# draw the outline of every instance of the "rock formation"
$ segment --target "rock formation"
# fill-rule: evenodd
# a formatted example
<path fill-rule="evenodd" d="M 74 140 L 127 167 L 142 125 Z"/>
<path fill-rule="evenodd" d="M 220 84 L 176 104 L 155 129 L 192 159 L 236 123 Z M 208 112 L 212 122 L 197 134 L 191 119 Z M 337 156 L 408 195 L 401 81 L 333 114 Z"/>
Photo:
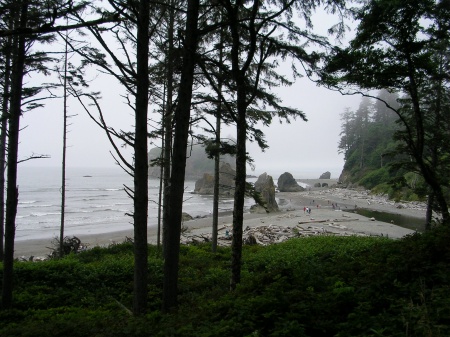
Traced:
<path fill-rule="evenodd" d="M 229 163 L 223 163 L 219 170 L 219 194 L 223 196 L 234 196 L 234 187 L 235 171 Z M 214 175 L 208 173 L 204 173 L 203 177 L 195 182 L 195 186 L 194 193 L 198 194 L 209 195 L 214 194 Z"/>
<path fill-rule="evenodd" d="M 331 173 L 328 171 L 322 174 L 321 175 L 319 178 L 320 179 L 330 179 L 331 177 Z"/>
<path fill-rule="evenodd" d="M 270 212 L 275 212 L 279 211 L 278 205 L 275 198 L 275 186 L 272 177 L 266 173 L 262 173 L 258 178 L 254 185 L 255 191 L 260 193 L 262 198 L 265 203 L 266 209 L 259 205 L 252 206 L 251 211 L 254 212 L 266 212 L 266 210 Z"/>
<path fill-rule="evenodd" d="M 189 214 L 185 212 L 182 212 L 182 222 L 187 221 L 193 220 L 193 217 Z"/>
<path fill-rule="evenodd" d="M 305 189 L 299 185 L 293 177 L 291 173 L 287 172 L 284 172 L 278 179 L 278 190 L 281 192 L 297 192 L 304 191 Z"/>

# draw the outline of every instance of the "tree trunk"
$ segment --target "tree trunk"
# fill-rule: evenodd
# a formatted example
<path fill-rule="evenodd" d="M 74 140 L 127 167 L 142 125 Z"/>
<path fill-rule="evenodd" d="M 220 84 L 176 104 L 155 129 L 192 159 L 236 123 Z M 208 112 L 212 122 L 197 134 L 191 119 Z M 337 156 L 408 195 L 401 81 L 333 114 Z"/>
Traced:
<path fill-rule="evenodd" d="M 17 177 L 17 167 L 19 136 L 22 96 L 24 68 L 25 60 L 25 35 L 19 35 L 14 38 L 13 49 L 13 69 L 11 83 L 11 95 L 9 129 L 7 180 L 7 193 L 5 223 L 5 250 L 3 266 L 2 309 L 12 308 L 13 277 L 14 244 L 15 236 L 15 224 L 17 209 L 18 198 Z M 24 0 L 21 4 L 20 23 L 20 28 L 26 28 L 27 23 L 28 1 Z"/>
<path fill-rule="evenodd" d="M 172 6 L 169 9 L 168 46 L 166 58 L 166 66 L 167 98 L 166 111 L 164 111 L 164 142 L 163 181 L 164 185 L 163 190 L 163 256 L 167 256 L 165 249 L 168 245 L 165 241 L 167 237 L 168 221 L 170 210 L 169 198 L 170 194 L 170 174 L 172 158 L 171 154 L 172 144 L 172 127 L 173 105 L 173 90 L 174 58 L 174 10 Z M 174 4 L 172 0 L 170 4 Z"/>
<path fill-rule="evenodd" d="M 175 135 L 173 149 L 173 158 L 171 175 L 170 194 L 170 211 L 168 219 L 167 237 L 165 241 L 166 247 L 164 248 L 165 252 L 163 295 L 162 311 L 167 312 L 176 307 L 177 300 L 178 269 L 181 231 L 182 208 L 184 188 L 186 157 L 186 151 L 188 139 L 189 124 L 195 63 L 195 57 L 197 45 L 197 32 L 199 5 L 199 0 L 188 0 L 185 36 L 183 55 L 183 64 L 178 99 L 178 103 L 175 113 Z"/>
<path fill-rule="evenodd" d="M 450 215 L 448 210 L 448 206 L 442 187 L 439 183 L 437 178 L 426 168 L 422 168 L 422 173 L 425 180 L 429 185 L 431 187 L 433 195 L 436 200 L 440 210 L 442 217 L 443 223 L 449 225 L 450 223 Z"/>
<path fill-rule="evenodd" d="M 236 153 L 236 171 L 234 200 L 233 219 L 233 229 L 232 248 L 231 270 L 230 289 L 234 290 L 239 282 L 240 284 L 241 274 L 242 242 L 244 212 L 246 173 L 246 164 L 247 158 L 246 149 L 247 127 L 246 115 L 248 106 L 247 99 L 247 95 L 250 87 L 247 82 L 246 73 L 252 63 L 256 48 L 256 35 L 254 21 L 258 12 L 259 2 L 254 1 L 252 11 L 252 17 L 249 24 L 249 28 L 250 42 L 245 49 L 247 56 L 242 63 L 240 50 L 242 43 L 240 40 L 240 25 L 238 15 L 240 5 L 238 4 L 233 8 L 230 0 L 227 3 L 228 20 L 230 21 L 230 27 L 232 39 L 231 55 L 232 71 L 233 80 L 236 86 L 237 108 L 236 126 L 237 130 Z"/>
<path fill-rule="evenodd" d="M 431 188 L 438 204 L 442 215 L 443 223 L 448 224 L 450 223 L 450 216 L 446 199 L 443 192 L 442 187 L 436 174 L 436 171 L 426 163 L 423 157 L 425 142 L 424 117 L 423 112 L 420 106 L 419 92 L 417 82 L 415 76 L 413 61 L 412 62 L 411 58 L 408 54 L 407 59 L 410 83 L 409 88 L 409 92 L 413 106 L 415 134 L 415 144 L 408 144 L 424 179 Z"/>
<path fill-rule="evenodd" d="M 158 205 L 157 229 L 157 251 L 161 253 L 161 229 L 162 221 L 161 223 L 162 217 L 162 206 L 163 184 L 163 180 L 164 168 L 163 164 L 164 160 L 164 144 L 165 140 L 164 133 L 164 116 L 165 112 L 164 111 L 165 107 L 163 103 L 162 126 L 161 131 L 161 135 L 162 139 L 161 140 L 162 144 L 160 158 L 160 163 L 159 182 Z M 165 91 L 164 93 L 164 98 L 165 96 Z"/>
<path fill-rule="evenodd" d="M 217 252 L 218 230 L 218 218 L 219 214 L 218 208 L 219 204 L 220 170 L 220 154 L 218 151 L 215 155 L 214 172 L 214 181 L 213 212 L 212 235 L 212 252 Z M 216 129 L 215 133 L 216 139 L 216 146 L 220 148 L 220 138 L 221 116 L 220 112 L 221 106 L 219 101 L 217 112 L 216 121 Z"/>
<path fill-rule="evenodd" d="M 6 159 L 6 146 L 7 131 L 8 113 L 10 98 L 10 87 L 11 65 L 11 57 L 12 37 L 8 37 L 6 40 L 5 50 L 4 79 L 3 92 L 2 111 L 0 143 L 0 261 L 3 261 L 4 251 L 4 225 L 5 217 L 4 219 L 5 203 L 5 181 Z M 11 22 L 10 26 L 12 26 Z"/>
<path fill-rule="evenodd" d="M 240 284 L 241 274 L 242 243 L 243 227 L 243 211 L 245 199 L 246 167 L 246 135 L 247 133 L 245 107 L 243 112 L 239 110 L 239 101 L 238 103 L 237 139 L 236 152 L 236 167 L 235 190 L 234 198 L 233 221 L 232 249 L 231 272 L 230 289 L 234 290 L 239 282 Z"/>
<path fill-rule="evenodd" d="M 440 61 L 439 74 L 440 72 L 439 81 L 436 90 L 435 114 L 434 123 L 434 130 L 438 135 L 441 131 L 442 118 L 442 99 L 443 85 L 444 71 L 442 65 L 443 61 L 441 56 Z M 425 230 L 431 230 L 432 220 L 432 215 L 434 206 L 435 198 L 435 193 L 430 187 L 427 203 L 426 219 L 426 223 Z M 442 144 L 438 144 L 435 142 L 431 142 L 430 146 L 429 144 L 431 155 L 431 167 L 436 169 L 439 164 L 439 149 Z M 434 135 L 433 136 L 434 139 L 440 139 L 441 137 Z M 443 212 L 443 218 L 449 219 Z M 447 207 L 446 203 L 445 205 L 441 205 L 441 207 Z"/>
<path fill-rule="evenodd" d="M 428 196 L 427 201 L 426 219 L 425 230 L 427 231 L 431 230 L 432 216 L 434 199 L 434 195 L 432 191 L 431 190 Z"/>
<path fill-rule="evenodd" d="M 66 160 L 67 138 L 67 78 L 68 56 L 68 44 L 67 39 L 68 35 L 66 31 L 66 36 L 64 60 L 64 67 L 63 90 L 64 91 L 63 98 L 63 140 L 62 157 L 61 198 L 61 206 L 60 229 L 60 241 L 59 252 L 60 257 L 64 257 L 64 237 L 65 215 L 66 179 Z"/>
<path fill-rule="evenodd" d="M 214 186 L 213 209 L 212 238 L 212 252 L 217 252 L 218 230 L 219 204 L 220 180 L 220 154 L 219 149 L 221 145 L 221 121 L 222 99 L 222 89 L 223 83 L 222 77 L 219 77 L 218 90 L 219 91 L 216 118 L 215 142 L 217 153 L 215 154 L 214 177 Z M 219 64 L 222 64 L 223 60 L 223 28 L 221 28 L 220 33 L 219 60 Z"/>
<path fill-rule="evenodd" d="M 147 136 L 148 132 L 147 122 L 148 108 L 148 89 L 149 85 L 148 70 L 149 36 L 148 30 L 149 26 L 149 1 L 145 0 L 140 0 L 137 33 L 137 66 L 135 116 L 135 132 L 134 155 L 135 164 L 134 173 L 134 290 L 133 311 L 136 316 L 146 312 L 147 300 L 147 280 L 148 258 L 147 231 L 148 203 L 148 140 Z"/>

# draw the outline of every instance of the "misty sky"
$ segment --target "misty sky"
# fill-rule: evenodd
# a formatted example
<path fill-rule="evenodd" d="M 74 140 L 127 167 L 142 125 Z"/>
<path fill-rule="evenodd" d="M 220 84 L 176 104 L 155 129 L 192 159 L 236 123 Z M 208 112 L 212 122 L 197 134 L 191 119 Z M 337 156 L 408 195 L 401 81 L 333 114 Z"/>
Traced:
<path fill-rule="evenodd" d="M 254 160 L 255 171 L 248 170 L 248 173 L 257 175 L 266 172 L 277 179 L 280 174 L 287 171 L 292 173 L 297 178 L 318 178 L 321 173 L 329 170 L 333 178 L 338 178 L 343 166 L 343 156 L 337 153 L 340 129 L 340 114 L 347 108 L 356 109 L 361 101 L 359 96 L 344 96 L 317 86 L 306 78 L 301 78 L 291 87 L 278 88 L 277 93 L 285 105 L 302 110 L 307 116 L 308 122 L 299 120 L 281 124 L 275 119 L 270 127 L 263 128 L 269 147 L 264 153 L 254 144 L 248 144 L 248 151 Z M 19 158 L 24 159 L 33 154 L 48 154 L 51 158 L 26 161 L 21 166 L 61 166 L 62 156 L 62 132 L 63 128 L 62 111 L 62 100 L 54 100 L 47 103 L 46 107 L 26 113 L 21 120 Z M 112 147 L 109 143 L 104 132 L 88 117 L 76 99 L 69 98 L 69 114 L 74 115 L 70 120 L 67 155 L 67 167 L 111 167 L 116 164 L 110 153 Z M 122 96 L 122 90 L 111 77 L 96 74 L 92 89 L 102 91 L 102 98 L 101 104 L 107 123 L 118 129 L 132 131 L 133 117 Z M 222 135 L 235 137 L 235 130 L 230 127 L 222 131 Z M 131 149 L 124 149 L 127 158 L 131 160 Z M 25 82 L 34 84 L 35 78 L 25 78 Z M 155 115 L 149 117 L 160 118 Z"/>

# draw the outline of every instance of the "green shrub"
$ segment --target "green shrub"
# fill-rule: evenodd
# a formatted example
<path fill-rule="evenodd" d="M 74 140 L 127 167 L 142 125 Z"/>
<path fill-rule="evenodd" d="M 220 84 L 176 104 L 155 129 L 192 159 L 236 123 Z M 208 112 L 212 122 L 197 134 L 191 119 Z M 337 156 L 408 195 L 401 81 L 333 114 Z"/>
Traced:
<path fill-rule="evenodd" d="M 358 184 L 362 185 L 363 186 L 367 189 L 371 189 L 378 185 L 390 180 L 390 175 L 388 171 L 385 167 L 383 167 L 376 170 L 371 171 L 371 172 L 364 175 L 362 179 L 359 180 Z"/>
<path fill-rule="evenodd" d="M 23 262 L 15 263 L 15 309 L 0 312 L 0 336 L 7 336 L 193 336 L 405 336 L 450 336 L 450 247 L 450 229 L 444 225 L 429 233 L 412 235 L 397 241 L 375 237 L 337 237 L 331 236 L 293 239 L 283 243 L 269 246 L 244 246 L 243 251 L 242 279 L 234 293 L 229 290 L 231 248 L 220 248 L 216 254 L 211 253 L 210 245 L 186 246 L 181 247 L 179 278 L 179 310 L 170 314 L 162 314 L 159 310 L 161 303 L 163 262 L 154 247 L 149 247 L 149 269 L 148 314 L 140 317 L 130 317 L 121 305 L 131 308 L 133 265 L 132 251 L 128 245 L 97 249 L 57 260 L 39 263 Z"/>

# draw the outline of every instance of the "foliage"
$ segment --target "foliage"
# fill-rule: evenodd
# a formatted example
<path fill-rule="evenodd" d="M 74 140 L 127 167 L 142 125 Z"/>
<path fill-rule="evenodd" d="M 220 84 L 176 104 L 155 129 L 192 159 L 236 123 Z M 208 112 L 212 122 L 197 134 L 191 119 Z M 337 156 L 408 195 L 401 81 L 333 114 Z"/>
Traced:
<path fill-rule="evenodd" d="M 161 305 L 163 262 L 158 256 L 156 247 L 149 246 L 148 291 L 148 314 L 142 317 L 132 317 L 122 307 L 132 307 L 133 257 L 133 244 L 126 243 L 105 248 L 96 248 L 60 259 L 41 262 L 15 262 L 15 301 L 13 309 L 0 312 L 0 335 L 6 336 L 259 336 L 447 336 L 450 332 L 450 278 L 447 271 L 450 266 L 449 229 L 443 225 L 426 234 L 415 234 L 398 241 L 375 237 L 316 237 L 297 239 L 266 247 L 245 245 L 243 252 L 242 280 L 234 292 L 229 291 L 229 267 L 231 252 L 229 248 L 219 247 L 216 254 L 212 253 L 209 245 L 182 246 L 180 253 L 180 306 L 177 312 L 163 315 L 159 310 Z"/>
<path fill-rule="evenodd" d="M 363 177 L 359 182 L 362 185 L 369 189 L 371 189 L 378 185 L 388 181 L 390 180 L 390 175 L 388 170 L 384 167 L 377 169 L 370 172 Z"/>
<path fill-rule="evenodd" d="M 427 184 L 429 198 L 428 207 L 428 214 L 433 210 L 442 214 L 443 219 L 447 222 L 450 217 L 448 210 L 448 200 L 445 189 L 449 187 L 448 173 L 450 169 L 448 158 L 448 140 L 449 106 L 448 102 L 449 84 L 448 72 L 449 66 L 449 30 L 450 14 L 448 1 L 415 0 L 407 1 L 373 0 L 364 2 L 355 11 L 355 17 L 358 21 L 358 26 L 355 36 L 345 49 L 336 48 L 324 67 L 322 79 L 325 84 L 347 93 L 360 93 L 367 97 L 372 97 L 370 91 L 383 89 L 398 93 L 401 99 L 397 100 L 400 105 L 396 107 L 384 102 L 398 117 L 401 128 L 395 131 L 396 151 L 409 159 L 398 162 L 408 172 L 418 172 Z M 431 222 L 428 215 L 427 222 Z M 360 164 L 364 165 L 361 159 Z"/>
<path fill-rule="evenodd" d="M 339 150 L 345 155 L 345 164 L 341 179 L 346 184 L 356 184 L 379 194 L 386 194 L 392 199 L 414 201 L 425 200 L 429 192 L 425 181 L 416 171 L 415 166 L 411 164 L 411 160 L 405 155 L 398 153 L 399 142 L 394 135 L 402 129 L 399 127 L 396 115 L 391 111 L 381 101 L 364 98 L 361 102 L 359 109 L 354 112 L 348 109 L 341 115 L 341 138 L 339 144 Z M 392 106 L 396 104 L 397 96 L 382 90 L 377 97 Z M 448 193 L 445 189 L 447 198 Z"/>
<path fill-rule="evenodd" d="M 345 155 L 345 162 L 342 182 L 362 185 L 369 190 L 381 184 L 388 183 L 395 177 L 403 176 L 405 170 L 396 170 L 394 173 L 389 166 L 403 160 L 403 156 L 395 152 L 398 143 L 393 139 L 394 134 L 399 128 L 396 122 L 397 117 L 394 112 L 386 108 L 380 101 L 363 98 L 358 109 L 354 111 L 347 109 L 341 116 L 342 123 L 341 128 L 341 137 L 338 148 Z M 382 90 L 377 97 L 393 106 L 396 104 L 397 96 Z"/>

